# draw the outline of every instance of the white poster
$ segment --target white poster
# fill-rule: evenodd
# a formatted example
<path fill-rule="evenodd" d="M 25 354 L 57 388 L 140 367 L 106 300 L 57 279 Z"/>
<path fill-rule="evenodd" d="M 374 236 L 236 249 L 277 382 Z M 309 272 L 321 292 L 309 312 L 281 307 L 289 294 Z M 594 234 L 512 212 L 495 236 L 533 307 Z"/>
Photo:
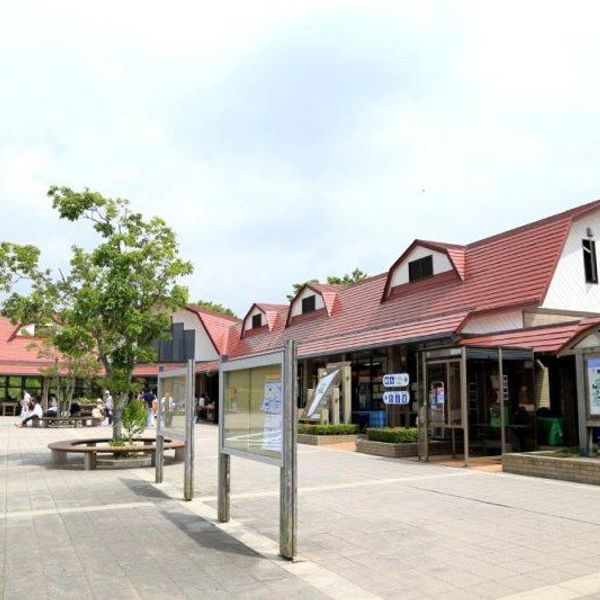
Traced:
<path fill-rule="evenodd" d="M 600 416 L 600 358 L 596 358 L 592 359 L 587 359 L 588 389 L 589 399 L 589 412 L 590 416 Z"/>
<path fill-rule="evenodd" d="M 321 379 L 316 389 L 313 401 L 306 416 L 309 418 L 316 412 L 326 394 L 330 389 L 339 373 L 339 370 L 336 370 Z"/>
<path fill-rule="evenodd" d="M 283 392 L 281 380 L 266 380 L 264 387 L 264 397 L 261 409 L 265 414 L 265 419 L 263 428 L 262 445 L 262 449 L 278 452 L 282 452 L 283 424 Z"/>

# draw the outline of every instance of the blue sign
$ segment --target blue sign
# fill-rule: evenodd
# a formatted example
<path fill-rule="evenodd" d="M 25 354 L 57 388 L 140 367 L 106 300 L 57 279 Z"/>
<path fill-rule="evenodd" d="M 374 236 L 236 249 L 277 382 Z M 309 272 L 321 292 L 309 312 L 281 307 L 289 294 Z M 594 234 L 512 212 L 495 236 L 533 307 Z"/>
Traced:
<path fill-rule="evenodd" d="M 391 391 L 389 392 L 384 392 L 383 397 L 384 404 L 389 405 L 408 405 L 410 402 L 410 393 L 407 391 Z"/>
<path fill-rule="evenodd" d="M 385 374 L 383 377 L 383 383 L 384 387 L 407 387 L 410 382 L 410 378 L 408 373 L 397 373 L 395 374 Z"/>

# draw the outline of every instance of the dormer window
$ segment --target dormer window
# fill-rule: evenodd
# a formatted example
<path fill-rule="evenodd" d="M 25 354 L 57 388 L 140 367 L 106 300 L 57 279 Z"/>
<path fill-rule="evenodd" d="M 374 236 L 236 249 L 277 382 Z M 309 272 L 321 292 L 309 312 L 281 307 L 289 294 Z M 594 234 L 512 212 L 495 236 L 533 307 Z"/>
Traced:
<path fill-rule="evenodd" d="M 315 295 L 311 295 L 302 299 L 302 314 L 304 314 L 315 311 L 316 307 L 316 300 Z"/>
<path fill-rule="evenodd" d="M 252 316 L 252 329 L 260 328 L 262 325 L 262 315 L 263 314 L 259 313 Z"/>
<path fill-rule="evenodd" d="M 585 277 L 586 283 L 597 284 L 598 282 L 598 275 L 595 242 L 596 241 L 589 239 L 582 240 Z"/>
<path fill-rule="evenodd" d="M 412 261 L 408 262 L 409 281 L 411 282 L 416 281 L 433 276 L 433 255 L 429 255 Z"/>

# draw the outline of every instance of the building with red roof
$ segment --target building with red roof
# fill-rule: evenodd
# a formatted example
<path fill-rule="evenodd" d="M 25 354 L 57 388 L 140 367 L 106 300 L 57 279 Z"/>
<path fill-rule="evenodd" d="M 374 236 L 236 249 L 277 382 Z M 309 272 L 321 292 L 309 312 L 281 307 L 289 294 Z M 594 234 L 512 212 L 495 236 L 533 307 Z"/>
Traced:
<path fill-rule="evenodd" d="M 301 404 L 316 385 L 319 370 L 333 364 L 348 364 L 352 370 L 352 418 L 364 417 L 393 425 L 411 425 L 428 419 L 435 436 L 463 439 L 465 451 L 471 446 L 486 452 L 501 443 L 504 448 L 544 442 L 535 432 L 538 419 L 553 419 L 560 427 L 564 444 L 583 443 L 597 417 L 590 399 L 595 353 L 600 346 L 600 294 L 595 239 L 600 232 L 600 200 L 464 245 L 416 238 L 384 272 L 348 286 L 307 282 L 288 304 L 253 302 L 243 319 L 223 315 L 192 304 L 173 315 L 173 322 L 195 331 L 196 389 L 216 399 L 219 393 L 217 375 L 221 359 L 255 356 L 281 349 L 285 339 L 295 339 L 298 347 Z M 5 322 L 0 332 L 0 370 L 6 377 L 35 375 L 42 364 L 27 348 L 26 336 Z M 410 402 L 402 406 L 384 405 L 383 374 L 400 371 L 410 374 Z M 157 374 L 156 365 L 139 365 L 139 375 Z M 523 431 L 534 441 L 523 440 Z M 498 423 L 505 425 L 500 436 Z"/>
<path fill-rule="evenodd" d="M 282 348 L 285 338 L 297 340 L 302 394 L 305 402 L 307 390 L 315 386 L 319 367 L 346 362 L 352 365 L 354 413 L 385 413 L 388 425 L 415 424 L 426 382 L 438 381 L 444 385 L 444 408 L 435 429 L 443 436 L 452 428 L 483 442 L 497 433 L 498 395 L 503 393 L 507 424 L 517 432 L 517 425 L 510 422 L 520 406 L 530 416 L 560 420 L 564 441 L 575 444 L 582 431 L 578 431 L 577 385 L 573 341 L 583 334 L 593 335 L 600 326 L 600 292 L 596 262 L 595 235 L 600 233 L 600 200 L 466 245 L 416 239 L 385 272 L 348 286 L 306 283 L 288 304 L 253 303 L 244 319 L 230 327 L 225 338 L 223 354 L 231 358 L 254 356 Z M 411 373 L 411 403 L 403 407 L 383 405 L 383 374 L 400 370 Z M 462 384 L 451 379 L 454 362 L 462 362 L 467 373 Z M 502 370 L 498 362 L 500 348 L 504 348 Z"/>

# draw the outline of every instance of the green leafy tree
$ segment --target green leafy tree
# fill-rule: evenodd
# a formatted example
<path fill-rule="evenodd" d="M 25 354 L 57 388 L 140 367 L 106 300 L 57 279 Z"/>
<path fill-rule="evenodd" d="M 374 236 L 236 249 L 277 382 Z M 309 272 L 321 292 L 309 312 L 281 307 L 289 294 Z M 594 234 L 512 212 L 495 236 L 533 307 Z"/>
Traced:
<path fill-rule="evenodd" d="M 199 299 L 195 304 L 200 307 L 209 310 L 226 315 L 232 316 L 236 316 L 233 310 L 227 307 L 220 303 Z"/>
<path fill-rule="evenodd" d="M 40 372 L 46 377 L 52 381 L 59 405 L 64 398 L 66 407 L 70 409 L 77 379 L 92 380 L 101 375 L 101 366 L 97 356 L 90 352 L 86 344 L 76 343 L 60 352 L 57 347 L 60 342 L 55 340 L 55 336 L 60 334 L 60 330 L 55 325 L 48 325 L 42 328 L 36 328 L 36 334 L 28 348 L 36 351 L 39 358 L 44 359 L 50 364 Z M 48 402 L 46 397 L 43 402 Z"/>
<path fill-rule="evenodd" d="M 353 270 L 351 274 L 345 274 L 341 277 L 337 276 L 328 276 L 326 281 L 330 284 L 340 285 L 344 286 L 348 285 L 362 281 L 368 277 L 368 275 L 358 268 Z"/>
<path fill-rule="evenodd" d="M 126 404 L 123 410 L 123 428 L 125 431 L 126 435 L 124 436 L 128 443 L 132 443 L 135 436 L 142 434 L 146 426 L 147 418 L 146 403 L 141 399 L 135 399 Z"/>
<path fill-rule="evenodd" d="M 369 276 L 357 267 L 351 274 L 345 274 L 341 277 L 333 275 L 327 277 L 327 283 L 330 284 L 345 286 L 362 281 Z M 319 283 L 319 279 L 311 279 L 301 283 L 294 283 L 292 287 L 292 292 L 286 296 L 290 303 L 306 283 Z"/>
<path fill-rule="evenodd" d="M 292 286 L 292 291 L 291 293 L 287 295 L 287 300 L 291 302 L 304 285 L 311 283 L 319 283 L 319 279 L 310 279 L 304 282 L 296 283 L 295 282 Z"/>
<path fill-rule="evenodd" d="M 3 304 L 4 313 L 15 323 L 54 323 L 57 328 L 52 341 L 58 351 L 62 353 L 75 346 L 87 353 L 93 353 L 104 367 L 106 384 L 113 393 L 114 405 L 113 439 L 120 439 L 122 430 L 122 411 L 130 392 L 136 389 L 131 375 L 136 364 L 156 361 L 154 341 L 165 336 L 170 323 L 170 314 L 187 304 L 187 290 L 177 283 L 179 278 L 192 273 L 192 265 L 179 257 L 179 249 L 174 232 L 159 218 L 146 219 L 139 213 L 132 211 L 127 200 L 107 198 L 88 189 L 78 192 L 66 187 L 52 186 L 48 194 L 61 219 L 89 224 L 99 236 L 98 244 L 89 251 L 73 245 L 69 271 L 54 273 L 39 266 L 40 250 L 34 246 L 0 242 L 0 290 L 9 293 Z M 14 285 L 22 280 L 30 281 L 27 293 L 16 292 Z"/>

